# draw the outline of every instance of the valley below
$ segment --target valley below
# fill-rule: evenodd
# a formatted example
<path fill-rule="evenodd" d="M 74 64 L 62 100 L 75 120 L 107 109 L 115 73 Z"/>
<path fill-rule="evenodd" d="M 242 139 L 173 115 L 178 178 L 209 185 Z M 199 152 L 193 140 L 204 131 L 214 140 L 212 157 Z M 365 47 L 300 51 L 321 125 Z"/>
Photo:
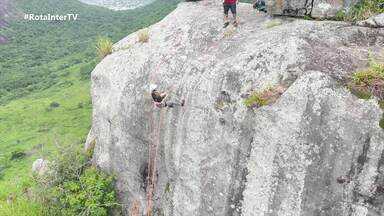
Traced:
<path fill-rule="evenodd" d="M 100 6 L 108 8 L 114 10 L 125 10 L 132 9 L 143 6 L 149 4 L 155 0 L 79 0 L 82 2 L 87 4 Z"/>

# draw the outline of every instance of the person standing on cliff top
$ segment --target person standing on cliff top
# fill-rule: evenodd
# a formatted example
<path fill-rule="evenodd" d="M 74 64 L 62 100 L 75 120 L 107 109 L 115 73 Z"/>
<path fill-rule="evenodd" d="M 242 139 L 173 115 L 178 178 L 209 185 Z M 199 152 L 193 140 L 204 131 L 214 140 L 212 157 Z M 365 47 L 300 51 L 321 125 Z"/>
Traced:
<path fill-rule="evenodd" d="M 226 28 L 229 24 L 229 9 L 233 15 L 234 21 L 233 23 L 236 28 L 238 24 L 236 12 L 237 0 L 224 0 L 223 4 L 224 10 L 224 28 Z"/>

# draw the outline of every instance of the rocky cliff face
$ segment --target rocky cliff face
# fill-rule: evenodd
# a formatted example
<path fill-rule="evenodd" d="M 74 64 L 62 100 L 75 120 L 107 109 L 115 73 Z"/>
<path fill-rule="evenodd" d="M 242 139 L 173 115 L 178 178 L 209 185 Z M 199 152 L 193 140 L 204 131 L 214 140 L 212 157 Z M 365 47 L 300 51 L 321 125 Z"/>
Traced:
<path fill-rule="evenodd" d="M 115 45 L 116 52 L 104 59 L 92 72 L 93 125 L 86 144 L 96 143 L 94 161 L 102 169 L 117 174 L 119 195 L 127 215 L 133 202 L 140 202 L 141 213 L 145 213 L 148 167 L 149 156 L 154 154 L 153 146 L 157 144 L 156 181 L 154 196 L 155 215 L 195 216 L 230 215 L 350 215 L 363 216 L 384 214 L 383 195 L 377 188 L 384 184 L 384 131 L 378 123 L 383 113 L 375 100 L 362 100 L 352 95 L 344 85 L 351 73 L 366 65 L 369 53 L 375 54 L 381 52 L 384 44 L 384 30 L 350 26 L 344 23 L 284 19 L 277 22 L 257 13 L 247 4 L 239 4 L 240 24 L 238 28 L 222 29 L 222 11 L 220 2 L 203 1 L 196 3 L 181 3 L 176 10 L 160 22 L 150 27 L 150 38 L 148 43 L 137 42 L 137 34 L 130 35 Z M 243 103 L 244 99 L 250 92 L 278 85 L 287 86 L 286 90 L 276 103 L 256 109 L 247 108 Z M 169 100 L 186 99 L 185 107 L 159 109 L 152 106 L 149 90 L 149 84 L 155 84 L 169 93 Z"/>

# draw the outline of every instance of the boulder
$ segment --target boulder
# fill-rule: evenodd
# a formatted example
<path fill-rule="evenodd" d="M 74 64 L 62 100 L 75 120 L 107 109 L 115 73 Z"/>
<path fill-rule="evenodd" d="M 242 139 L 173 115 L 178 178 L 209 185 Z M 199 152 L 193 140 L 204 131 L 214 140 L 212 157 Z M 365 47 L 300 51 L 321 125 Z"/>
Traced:
<path fill-rule="evenodd" d="M 32 171 L 33 173 L 41 176 L 45 174 L 46 174 L 49 169 L 49 161 L 41 158 L 36 160 L 35 160 L 32 165 Z"/>
<path fill-rule="evenodd" d="M 377 182 L 378 170 L 384 168 L 382 163 L 384 150 L 384 133 L 377 123 L 381 116 L 381 111 L 376 101 L 366 101 L 357 99 L 345 88 L 341 86 L 333 79 L 319 72 L 309 72 L 297 80 L 273 106 L 264 107 L 256 111 L 257 123 L 254 128 L 252 148 L 248 165 L 247 185 L 244 192 L 243 215 L 350 215 L 357 212 L 359 208 L 374 212 L 378 209 L 384 207 L 383 202 L 376 207 L 370 202 L 378 197 L 373 189 Z M 337 180 L 341 177 L 348 178 L 344 181 Z M 382 208 L 377 213 L 384 213 Z"/>
<path fill-rule="evenodd" d="M 380 13 L 382 14 L 379 14 L 369 18 L 369 19 L 363 21 L 359 21 L 357 24 L 357 25 L 367 27 L 380 28 L 384 28 L 384 13 Z"/>
<path fill-rule="evenodd" d="M 126 216 L 132 206 L 140 206 L 140 212 L 145 213 L 147 202 L 148 176 L 151 169 L 155 170 L 155 187 L 153 197 L 155 215 L 204 215 L 307 215 L 351 215 L 377 208 L 382 204 L 362 205 L 364 199 L 381 200 L 369 191 L 383 175 L 380 170 L 384 160 L 382 145 L 384 132 L 378 125 L 382 112 L 375 101 L 363 101 L 352 95 L 344 85 L 354 71 L 366 66 L 369 53 L 375 54 L 381 51 L 384 44 L 384 30 L 350 26 L 341 22 L 319 22 L 303 20 L 280 19 L 278 24 L 271 25 L 274 20 L 253 10 L 251 5 L 239 3 L 240 24 L 238 28 L 231 26 L 223 30 L 221 3 L 216 1 L 206 2 L 181 2 L 176 9 L 160 22 L 148 28 L 150 35 L 148 43 L 139 42 L 137 33 L 131 34 L 114 45 L 116 51 L 101 61 L 92 72 L 92 83 L 93 119 L 87 145 L 95 144 L 93 163 L 105 171 L 116 174 L 118 194 Z M 275 103 L 258 109 L 251 109 L 244 105 L 244 98 L 252 92 L 263 90 L 277 85 L 284 85 L 288 88 Z M 167 91 L 169 100 L 186 99 L 185 107 L 159 109 L 153 106 L 149 90 L 150 84 L 156 84 L 159 90 Z M 351 184 L 336 185 L 337 177 L 347 175 Z M 349 210 L 336 210 L 337 206 L 350 207 Z M 148 167 L 148 163 L 155 163 L 156 167 Z"/>
<path fill-rule="evenodd" d="M 343 10 L 347 11 L 356 4 L 359 0 L 348 0 L 344 1 L 342 0 L 295 0 L 291 1 L 275 0 L 270 0 L 266 2 L 268 6 L 267 11 L 272 15 L 276 15 L 299 16 L 310 16 L 314 18 L 330 18 L 335 16 L 338 11 Z"/>

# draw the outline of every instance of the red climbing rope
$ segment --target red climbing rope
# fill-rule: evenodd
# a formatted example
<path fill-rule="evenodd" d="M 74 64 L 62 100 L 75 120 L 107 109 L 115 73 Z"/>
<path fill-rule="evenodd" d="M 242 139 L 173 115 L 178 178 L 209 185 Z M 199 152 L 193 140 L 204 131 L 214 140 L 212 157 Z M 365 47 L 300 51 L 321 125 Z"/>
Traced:
<path fill-rule="evenodd" d="M 163 112 L 161 108 L 160 113 L 159 120 L 157 123 L 157 127 L 154 125 L 156 125 L 154 120 L 156 112 L 153 111 L 151 117 L 152 133 L 152 140 L 151 145 L 149 149 L 148 173 L 147 198 L 147 208 L 146 215 L 148 216 L 152 216 L 153 208 L 153 197 L 155 189 L 155 185 L 157 180 L 157 171 L 156 173 L 157 168 L 156 165 L 158 152 L 158 148 L 160 144 L 160 137 L 161 127 L 163 120 Z"/>

